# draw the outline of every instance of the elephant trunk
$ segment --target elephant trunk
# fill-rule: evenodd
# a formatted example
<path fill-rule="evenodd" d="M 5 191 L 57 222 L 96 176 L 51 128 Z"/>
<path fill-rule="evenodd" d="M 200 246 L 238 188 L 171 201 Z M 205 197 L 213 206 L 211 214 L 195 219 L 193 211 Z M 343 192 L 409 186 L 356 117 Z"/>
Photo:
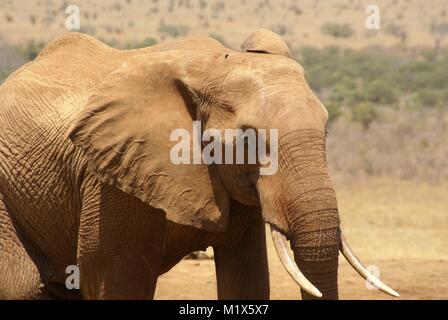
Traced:
<path fill-rule="evenodd" d="M 338 209 L 335 192 L 333 188 L 326 164 L 325 147 L 325 139 L 319 131 L 307 130 L 299 130 L 285 135 L 279 140 L 278 159 L 278 173 L 270 178 L 263 177 L 257 181 L 257 185 L 265 218 L 271 225 L 271 232 L 275 247 L 282 263 L 288 272 L 299 285 L 304 299 L 338 299 L 338 284 L 337 280 L 338 266 L 338 256 L 339 250 L 354 269 L 367 281 L 391 296 L 398 297 L 398 293 L 370 273 L 351 249 L 340 230 Z M 291 257 L 287 241 L 288 236 L 295 257 Z"/>
<path fill-rule="evenodd" d="M 339 216 L 335 194 L 326 165 L 325 148 L 325 138 L 318 132 L 309 132 L 305 131 L 287 135 L 279 141 L 279 173 L 283 181 L 283 192 L 277 196 L 277 201 L 279 209 L 287 224 L 291 247 L 294 253 L 295 262 L 302 273 L 322 294 L 322 299 L 338 299 L 337 273 L 338 269 L 338 255 L 340 244 Z M 310 294 L 302 287 L 302 298 L 307 299 L 316 298 Z"/>
<path fill-rule="evenodd" d="M 297 265 L 304 275 L 313 285 L 317 287 L 322 294 L 324 299 L 338 299 L 338 286 L 337 282 L 338 260 L 338 255 L 340 243 L 339 221 L 334 192 L 333 189 L 314 189 L 307 191 L 310 194 L 297 197 L 298 206 L 306 204 L 307 208 L 290 212 L 297 212 L 290 217 L 292 218 L 289 225 L 290 233 L 291 245 L 294 255 L 294 259 Z M 305 299 L 311 299 L 315 297 L 302 290 L 302 297 Z M 301 199 L 305 197 L 308 199 Z"/>
<path fill-rule="evenodd" d="M 331 300 L 338 300 L 338 283 L 337 279 L 338 273 L 338 255 L 333 254 L 326 260 L 305 260 L 309 257 L 303 257 L 302 253 L 300 248 L 294 248 L 294 257 L 297 265 L 303 273 L 306 278 L 315 286 L 318 288 L 322 295 L 321 299 Z M 309 300 L 320 299 L 320 298 L 310 294 L 303 289 L 301 289 L 302 298 L 305 300 Z"/>

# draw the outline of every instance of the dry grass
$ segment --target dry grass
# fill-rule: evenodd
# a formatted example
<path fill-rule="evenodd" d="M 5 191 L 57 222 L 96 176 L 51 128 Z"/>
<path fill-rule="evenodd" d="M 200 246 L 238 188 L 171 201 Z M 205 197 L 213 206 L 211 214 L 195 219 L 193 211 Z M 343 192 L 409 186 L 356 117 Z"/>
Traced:
<path fill-rule="evenodd" d="M 446 231 L 448 227 L 448 184 L 436 185 L 425 183 L 419 183 L 382 178 L 371 178 L 349 183 L 341 181 L 336 182 L 338 199 L 343 227 L 354 246 L 367 256 L 377 259 L 441 259 L 448 260 L 448 235 Z"/>
<path fill-rule="evenodd" d="M 307 0 L 241 0 L 233 1 L 215 0 L 211 1 L 199 0 L 166 1 L 162 0 L 149 1 L 129 0 L 75 0 L 71 1 L 61 0 L 9 0 L 0 2 L 0 34 L 13 44 L 21 44 L 28 40 L 48 40 L 66 31 L 64 25 L 66 15 L 64 11 L 69 4 L 79 5 L 81 13 L 81 29 L 103 39 L 125 43 L 142 40 L 148 37 L 156 37 L 159 41 L 175 37 L 180 32 L 165 32 L 181 28 L 189 34 L 200 35 L 218 34 L 234 48 L 238 48 L 245 37 L 259 27 L 271 29 L 283 35 L 292 46 L 300 45 L 323 46 L 334 45 L 357 48 L 368 45 L 391 46 L 435 46 L 435 39 L 430 30 L 431 23 L 447 22 L 446 0 L 432 0 L 428 1 L 414 0 L 378 0 L 374 2 L 381 9 L 382 29 L 378 32 L 368 32 L 364 26 L 366 6 L 373 2 L 369 0 L 327 0 L 323 1 Z M 349 26 L 354 32 L 352 36 L 346 38 L 327 35 L 322 32 L 322 27 L 330 23 Z"/>
<path fill-rule="evenodd" d="M 388 177 L 400 180 L 407 180 L 417 182 L 430 182 L 436 184 L 448 182 L 448 113 L 443 110 L 438 110 L 429 108 L 413 111 L 401 109 L 396 110 L 391 107 L 383 112 L 380 121 L 376 121 L 366 130 L 359 124 L 344 118 L 338 119 L 331 125 L 327 145 L 327 153 L 329 166 L 335 177 L 342 176 L 352 180 L 356 180 L 370 176 L 379 177 Z"/>

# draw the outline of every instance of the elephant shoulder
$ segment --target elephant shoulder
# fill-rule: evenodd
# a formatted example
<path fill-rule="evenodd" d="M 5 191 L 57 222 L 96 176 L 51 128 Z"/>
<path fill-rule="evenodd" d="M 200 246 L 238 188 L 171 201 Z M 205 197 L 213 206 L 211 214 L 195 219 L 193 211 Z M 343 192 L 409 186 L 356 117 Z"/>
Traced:
<path fill-rule="evenodd" d="M 91 36 L 82 33 L 72 32 L 64 34 L 49 42 L 33 61 L 31 61 L 12 73 L 5 81 L 2 86 L 17 83 L 30 78 L 37 79 L 42 76 L 46 79 L 38 82 L 41 84 L 45 83 L 48 79 L 51 83 L 51 77 L 63 82 L 66 76 L 72 82 L 79 76 L 85 80 L 91 74 L 91 70 L 96 69 L 100 79 L 103 74 L 109 72 L 118 65 L 123 55 L 121 51 L 112 48 Z"/>
<path fill-rule="evenodd" d="M 121 51 L 111 48 L 92 37 L 81 33 L 70 32 L 59 37 L 49 43 L 36 58 L 11 74 L 0 87 L 0 125 L 7 119 L 12 119 L 16 123 L 24 121 L 23 126 L 30 126 L 21 116 L 24 112 L 28 115 L 27 119 L 34 121 L 37 128 L 51 126 L 55 122 L 59 125 L 81 110 L 93 87 L 100 83 L 106 75 L 118 67 L 123 61 Z"/>

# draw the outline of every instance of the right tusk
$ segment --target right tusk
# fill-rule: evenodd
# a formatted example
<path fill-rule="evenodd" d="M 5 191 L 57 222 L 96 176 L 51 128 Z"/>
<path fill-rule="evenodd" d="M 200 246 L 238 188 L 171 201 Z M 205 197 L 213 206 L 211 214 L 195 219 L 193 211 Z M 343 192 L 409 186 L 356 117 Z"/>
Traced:
<path fill-rule="evenodd" d="M 340 237 L 341 235 L 341 248 L 340 250 L 344 256 L 354 269 L 366 280 L 382 291 L 390 295 L 395 297 L 399 297 L 399 293 L 394 290 L 385 284 L 380 280 L 374 276 L 364 267 L 359 258 L 355 255 L 345 239 L 345 238 L 341 231 Z"/>
<path fill-rule="evenodd" d="M 309 294 L 320 298 L 324 295 L 307 279 L 299 269 L 295 262 L 291 256 L 288 249 L 288 243 L 285 236 L 273 225 L 270 224 L 271 233 L 275 248 L 283 266 L 291 276 L 303 290 Z"/>

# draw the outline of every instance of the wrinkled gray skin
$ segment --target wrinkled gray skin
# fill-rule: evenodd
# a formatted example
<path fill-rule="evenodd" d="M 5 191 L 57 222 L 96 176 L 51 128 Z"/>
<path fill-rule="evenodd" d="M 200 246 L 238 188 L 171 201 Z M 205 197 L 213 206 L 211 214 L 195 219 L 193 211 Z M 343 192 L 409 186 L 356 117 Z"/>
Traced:
<path fill-rule="evenodd" d="M 260 31 L 243 44 L 243 52 L 231 51 L 211 38 L 193 38 L 139 50 L 123 51 L 112 49 L 90 37 L 74 33 L 60 37 L 47 46 L 36 60 L 17 70 L 0 88 L 0 298 L 32 299 L 53 297 L 99 299 L 152 299 L 157 277 L 170 269 L 188 253 L 214 246 L 218 292 L 219 299 L 269 299 L 269 282 L 265 236 L 265 222 L 274 225 L 290 239 L 296 262 L 307 278 L 320 289 L 325 299 L 336 299 L 339 238 L 339 221 L 335 194 L 327 170 L 325 152 L 325 130 L 328 114 L 307 85 L 301 67 L 290 58 L 286 44 L 274 34 Z M 258 176 L 258 165 L 175 166 L 169 163 L 169 131 L 182 126 L 190 130 L 192 120 L 201 120 L 205 128 L 279 128 L 279 169 L 275 176 Z M 66 266 L 80 265 L 81 292 L 65 290 Z"/>

